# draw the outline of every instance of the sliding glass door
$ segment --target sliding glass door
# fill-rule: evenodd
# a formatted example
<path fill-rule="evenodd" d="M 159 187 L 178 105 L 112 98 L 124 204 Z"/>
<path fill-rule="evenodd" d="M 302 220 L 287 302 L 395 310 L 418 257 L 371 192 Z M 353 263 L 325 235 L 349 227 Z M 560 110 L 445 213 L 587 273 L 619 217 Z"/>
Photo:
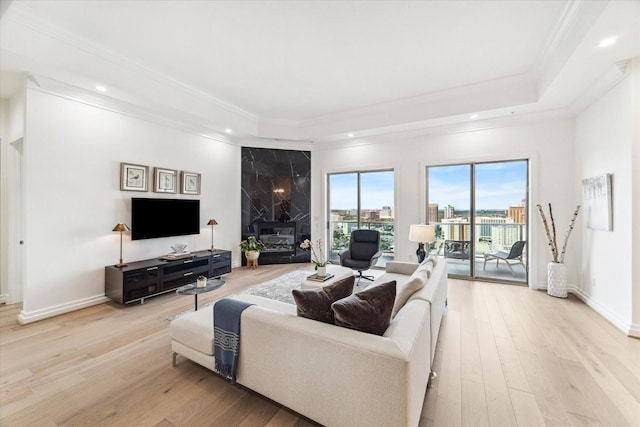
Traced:
<path fill-rule="evenodd" d="M 523 160 L 497 162 L 473 163 L 459 165 L 431 166 L 427 168 L 427 217 L 427 221 L 437 226 L 437 240 L 432 251 L 448 259 L 449 275 L 454 276 L 523 283 L 527 284 L 528 188 L 528 161 Z"/>
<path fill-rule="evenodd" d="M 381 248 L 383 255 L 376 266 L 384 266 L 386 262 L 394 258 L 395 235 L 394 230 L 394 170 L 383 170 L 381 171 L 357 171 L 353 172 L 329 174 L 328 179 L 329 211 L 328 236 L 330 259 L 333 263 L 339 261 L 339 252 L 349 246 L 350 234 L 355 229 L 361 228 L 376 229 L 381 233 Z"/>

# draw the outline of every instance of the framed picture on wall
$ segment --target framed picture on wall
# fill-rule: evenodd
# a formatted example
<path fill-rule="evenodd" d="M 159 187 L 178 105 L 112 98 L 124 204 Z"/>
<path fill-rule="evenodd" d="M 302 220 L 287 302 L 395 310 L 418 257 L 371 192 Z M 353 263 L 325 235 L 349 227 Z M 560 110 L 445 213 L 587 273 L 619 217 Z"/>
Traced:
<path fill-rule="evenodd" d="M 175 170 L 155 167 L 154 170 L 154 192 L 163 193 L 177 193 L 177 184 L 178 172 Z"/>
<path fill-rule="evenodd" d="M 200 195 L 201 189 L 201 174 L 192 172 L 182 171 L 181 174 L 181 193 L 189 195 Z"/>
<path fill-rule="evenodd" d="M 132 164 L 121 162 L 120 191 L 140 191 L 144 192 L 148 191 L 148 183 L 149 167 L 142 165 Z"/>

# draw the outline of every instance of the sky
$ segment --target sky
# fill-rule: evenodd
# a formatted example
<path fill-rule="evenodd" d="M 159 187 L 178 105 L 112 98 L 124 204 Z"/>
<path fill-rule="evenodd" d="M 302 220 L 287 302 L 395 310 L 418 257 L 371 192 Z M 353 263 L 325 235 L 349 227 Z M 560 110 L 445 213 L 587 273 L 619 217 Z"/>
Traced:
<path fill-rule="evenodd" d="M 476 192 L 476 210 L 482 210 L 487 209 L 491 210 L 496 209 L 506 210 L 510 206 L 518 206 L 526 196 L 527 172 L 527 161 L 511 161 L 505 162 L 479 164 L 475 166 Z M 448 204 L 459 210 L 470 210 L 470 181 L 471 167 L 467 165 L 452 166 L 430 167 L 428 175 L 429 197 L 429 203 L 438 203 L 440 211 Z"/>
<path fill-rule="evenodd" d="M 361 207 L 363 210 L 374 209 L 380 209 L 384 206 L 394 206 L 394 171 L 381 171 L 379 172 L 366 172 L 361 174 Z M 347 174 L 334 174 L 330 175 L 330 206 L 331 210 L 338 210 L 353 209 L 357 208 L 357 173 L 349 173 Z"/>
<path fill-rule="evenodd" d="M 477 164 L 475 168 L 476 180 L 476 209 L 495 209 L 506 210 L 508 206 L 519 205 L 526 196 L 527 161 L 504 162 Z M 470 206 L 470 179 L 471 169 L 469 165 L 446 166 L 430 167 L 428 176 L 429 202 L 438 204 L 441 211 L 448 204 L 459 210 L 468 210 Z M 394 171 L 381 171 L 379 172 L 366 172 L 361 174 L 362 200 L 362 209 L 380 209 L 384 206 L 393 206 L 394 194 Z M 357 205 L 357 173 L 352 173 L 330 175 L 330 209 L 335 210 L 355 209 Z"/>

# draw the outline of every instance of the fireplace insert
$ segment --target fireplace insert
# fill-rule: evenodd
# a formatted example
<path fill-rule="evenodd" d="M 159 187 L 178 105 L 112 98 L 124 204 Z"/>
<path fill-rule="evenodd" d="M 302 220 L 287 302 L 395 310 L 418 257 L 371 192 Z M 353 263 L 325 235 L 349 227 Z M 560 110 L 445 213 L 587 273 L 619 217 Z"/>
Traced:
<path fill-rule="evenodd" d="M 296 250 L 296 222 L 262 222 L 257 224 L 257 229 L 258 239 L 264 244 L 264 248 L 260 251 L 266 253 L 291 254 L 295 254 Z"/>

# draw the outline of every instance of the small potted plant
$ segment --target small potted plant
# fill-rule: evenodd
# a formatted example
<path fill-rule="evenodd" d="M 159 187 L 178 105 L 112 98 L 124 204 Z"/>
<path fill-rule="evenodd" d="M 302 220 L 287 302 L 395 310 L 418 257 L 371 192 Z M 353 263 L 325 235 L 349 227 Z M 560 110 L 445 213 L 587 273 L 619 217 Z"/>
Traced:
<path fill-rule="evenodd" d="M 260 250 L 264 247 L 264 244 L 253 235 L 247 238 L 246 240 L 242 240 L 239 245 L 242 252 L 245 253 L 247 260 L 253 260 L 258 259 L 260 254 Z"/>

